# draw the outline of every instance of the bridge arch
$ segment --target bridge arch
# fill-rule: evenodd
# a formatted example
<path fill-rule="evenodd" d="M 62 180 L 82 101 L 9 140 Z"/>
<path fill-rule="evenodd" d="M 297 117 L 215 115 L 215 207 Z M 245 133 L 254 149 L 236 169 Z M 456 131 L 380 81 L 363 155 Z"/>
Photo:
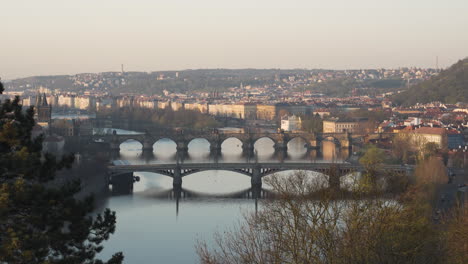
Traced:
<path fill-rule="evenodd" d="M 341 142 L 338 138 L 334 136 L 329 135 L 324 137 L 323 137 L 321 141 L 323 143 L 324 141 L 333 142 L 337 147 L 341 147 Z"/>
<path fill-rule="evenodd" d="M 193 150 L 194 147 L 197 147 L 205 149 L 209 151 L 211 147 L 213 144 L 208 138 L 202 137 L 195 137 L 188 140 L 187 141 L 188 152 L 189 151 Z"/>
<path fill-rule="evenodd" d="M 153 142 L 152 146 L 155 153 L 159 153 L 159 154 L 163 153 L 165 154 L 174 153 L 176 152 L 177 144 L 175 140 L 171 138 L 167 137 L 158 137 L 160 138 L 155 138 L 152 140 Z"/>
<path fill-rule="evenodd" d="M 310 140 L 305 137 L 301 136 L 293 136 L 287 141 L 288 147 L 289 148 L 289 143 L 293 144 L 298 141 L 302 144 L 302 147 L 306 148 L 310 147 Z"/>
<path fill-rule="evenodd" d="M 119 146 L 119 150 L 134 150 L 138 149 L 139 150 L 143 149 L 143 141 L 137 138 L 128 137 L 120 140 L 118 146 Z M 121 146 L 123 145 L 124 147 Z M 130 147 L 131 146 L 133 147 Z"/>
<path fill-rule="evenodd" d="M 201 169 L 188 171 L 182 171 L 182 177 L 185 177 L 202 172 L 211 171 L 223 171 L 234 172 L 238 174 L 245 175 L 243 176 L 251 177 L 251 170 L 246 170 L 238 169 L 240 170 L 232 169 L 216 169 L 209 168 L 205 169 Z"/>
<path fill-rule="evenodd" d="M 242 140 L 239 138 L 235 136 L 229 136 L 225 138 L 221 141 L 221 148 L 223 144 L 228 143 L 230 142 L 228 141 L 235 141 L 235 142 L 237 146 L 242 148 L 243 144 L 244 144 Z"/>
<path fill-rule="evenodd" d="M 253 143 L 255 144 L 260 140 L 268 139 L 272 141 L 275 145 L 277 142 L 277 140 L 272 136 L 267 135 L 264 135 L 260 136 L 256 138 L 253 139 Z"/>
<path fill-rule="evenodd" d="M 277 144 L 278 143 L 276 139 L 270 136 L 265 135 L 254 139 L 252 144 L 255 151 L 262 152 L 260 147 L 259 149 L 259 144 L 267 144 L 271 144 L 271 148 L 274 153 L 275 147 Z"/>

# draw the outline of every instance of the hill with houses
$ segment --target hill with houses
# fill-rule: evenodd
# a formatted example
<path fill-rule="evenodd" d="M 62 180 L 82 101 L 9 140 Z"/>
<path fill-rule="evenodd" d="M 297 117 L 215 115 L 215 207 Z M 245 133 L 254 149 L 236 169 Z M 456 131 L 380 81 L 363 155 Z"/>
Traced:
<path fill-rule="evenodd" d="M 437 75 L 426 81 L 420 83 L 411 87 L 407 90 L 393 96 L 393 101 L 397 104 L 406 106 L 413 105 L 417 103 L 427 103 L 435 101 L 438 101 L 446 103 L 468 102 L 468 58 L 459 61 L 446 70 L 444 70 Z"/>

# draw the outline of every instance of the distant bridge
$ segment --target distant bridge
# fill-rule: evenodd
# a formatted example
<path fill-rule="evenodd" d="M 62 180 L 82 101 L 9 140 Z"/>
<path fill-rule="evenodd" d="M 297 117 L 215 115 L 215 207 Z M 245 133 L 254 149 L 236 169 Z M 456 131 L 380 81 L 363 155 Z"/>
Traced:
<path fill-rule="evenodd" d="M 323 141 L 332 141 L 338 146 L 344 148 L 350 148 L 352 145 L 352 138 L 350 133 L 309 133 L 305 132 L 297 133 L 289 133 L 281 132 L 277 133 L 259 132 L 234 133 L 230 132 L 223 132 L 216 129 L 208 130 L 174 130 L 173 129 L 156 131 L 151 133 L 146 133 L 130 135 L 121 135 L 116 133 L 103 135 L 94 135 L 93 138 L 102 140 L 110 145 L 111 150 L 120 150 L 120 144 L 130 139 L 135 140 L 141 143 L 143 147 L 143 151 L 153 151 L 153 146 L 159 139 L 170 139 L 176 143 L 177 152 L 184 152 L 188 151 L 188 146 L 191 140 L 199 138 L 205 139 L 209 142 L 211 151 L 220 151 L 223 142 L 230 138 L 237 138 L 242 144 L 242 149 L 246 152 L 253 152 L 255 142 L 262 138 L 268 138 L 273 141 L 275 150 L 280 151 L 287 151 L 288 142 L 296 138 L 301 138 L 305 143 L 306 149 L 318 149 Z"/>
<path fill-rule="evenodd" d="M 345 163 L 186 163 L 182 164 L 158 164 L 136 165 L 113 165 L 108 167 L 110 174 L 110 183 L 117 182 L 125 184 L 133 185 L 134 176 L 133 172 L 149 172 L 161 174 L 173 178 L 173 182 L 174 188 L 182 188 L 182 178 L 189 175 L 200 172 L 210 170 L 216 170 L 233 171 L 251 177 L 252 188 L 255 189 L 261 188 L 262 182 L 262 178 L 268 175 L 283 171 L 294 170 L 314 171 L 328 176 L 328 184 L 329 188 L 340 189 L 340 178 L 351 173 L 360 173 L 364 171 L 364 166 Z M 384 165 L 380 168 L 384 171 L 389 171 L 407 175 L 412 174 L 413 166 L 388 165 Z"/>

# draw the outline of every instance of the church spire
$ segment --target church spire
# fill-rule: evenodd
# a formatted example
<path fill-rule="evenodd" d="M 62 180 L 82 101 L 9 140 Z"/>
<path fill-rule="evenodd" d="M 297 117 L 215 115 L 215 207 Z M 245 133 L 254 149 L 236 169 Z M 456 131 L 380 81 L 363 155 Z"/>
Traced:
<path fill-rule="evenodd" d="M 38 90 L 38 92 L 36 98 L 35 108 L 36 107 L 37 107 L 41 105 L 42 101 L 42 96 Z"/>
<path fill-rule="evenodd" d="M 48 106 L 47 99 L 45 94 L 44 92 L 42 99 L 41 107 L 42 106 Z"/>

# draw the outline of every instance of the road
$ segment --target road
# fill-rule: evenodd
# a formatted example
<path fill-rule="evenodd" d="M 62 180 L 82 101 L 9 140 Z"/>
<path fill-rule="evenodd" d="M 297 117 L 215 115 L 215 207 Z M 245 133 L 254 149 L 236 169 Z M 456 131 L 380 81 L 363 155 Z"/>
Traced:
<path fill-rule="evenodd" d="M 453 177 L 451 182 L 442 186 L 439 199 L 437 202 L 437 209 L 441 212 L 446 212 L 452 207 L 456 204 L 456 194 L 459 188 L 458 186 L 461 184 L 468 184 L 468 175 L 464 169 L 458 169 L 452 168 L 452 170 L 455 174 Z"/>

